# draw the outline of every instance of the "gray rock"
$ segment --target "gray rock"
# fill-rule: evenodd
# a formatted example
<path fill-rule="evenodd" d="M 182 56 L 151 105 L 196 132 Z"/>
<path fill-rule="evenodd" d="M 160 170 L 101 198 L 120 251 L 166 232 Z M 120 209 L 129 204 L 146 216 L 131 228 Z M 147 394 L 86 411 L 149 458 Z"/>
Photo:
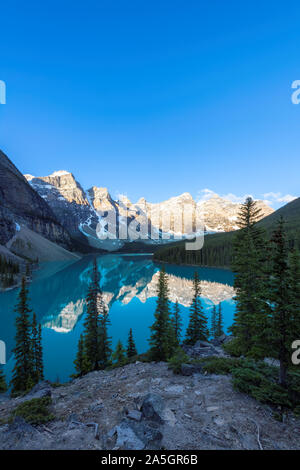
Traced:
<path fill-rule="evenodd" d="M 145 449 L 158 449 L 162 440 L 163 436 L 159 428 L 159 424 L 153 421 L 144 420 L 141 422 L 137 422 L 131 421 L 130 426 L 134 431 L 137 436 L 145 445 Z"/>
<path fill-rule="evenodd" d="M 280 361 L 274 358 L 264 358 L 264 362 L 268 365 L 275 367 L 279 367 L 280 365 Z"/>
<path fill-rule="evenodd" d="M 35 385 L 31 390 L 25 397 L 25 401 L 38 398 L 51 397 L 52 392 L 51 389 L 51 385 L 49 381 L 44 381 Z"/>
<path fill-rule="evenodd" d="M 224 333 L 223 334 L 216 338 L 212 340 L 211 339 L 211 344 L 215 345 L 213 346 L 218 346 L 222 345 L 225 341 L 227 337 Z"/>
<path fill-rule="evenodd" d="M 159 423 L 163 423 L 163 417 L 164 404 L 163 400 L 160 396 L 156 394 L 150 393 L 145 398 L 142 404 L 141 409 L 143 417 L 155 421 Z"/>
<path fill-rule="evenodd" d="M 145 443 L 139 439 L 132 428 L 130 427 L 126 421 L 122 421 L 120 425 L 116 427 L 117 437 L 116 446 L 118 449 L 131 450 L 143 450 L 145 447 Z"/>
<path fill-rule="evenodd" d="M 200 364 L 182 364 L 181 369 L 181 374 L 185 376 L 190 376 L 196 373 L 203 373 L 203 366 Z"/>
<path fill-rule="evenodd" d="M 17 434 L 18 438 L 22 437 L 26 434 L 31 434 L 31 435 L 37 432 L 35 428 L 30 424 L 25 421 L 22 417 L 18 416 L 14 417 L 14 421 L 10 424 L 8 429 L 8 433 L 12 433 Z"/>
<path fill-rule="evenodd" d="M 140 422 L 142 418 L 142 413 L 140 411 L 136 410 L 132 410 L 128 412 L 127 417 L 132 420 Z"/>
<path fill-rule="evenodd" d="M 195 343 L 194 348 L 210 347 L 211 345 L 210 343 L 205 341 L 199 340 Z"/>
<path fill-rule="evenodd" d="M 97 402 L 94 403 L 89 406 L 89 410 L 94 413 L 98 413 L 98 412 L 102 411 L 104 406 L 102 402 L 97 401 Z"/>

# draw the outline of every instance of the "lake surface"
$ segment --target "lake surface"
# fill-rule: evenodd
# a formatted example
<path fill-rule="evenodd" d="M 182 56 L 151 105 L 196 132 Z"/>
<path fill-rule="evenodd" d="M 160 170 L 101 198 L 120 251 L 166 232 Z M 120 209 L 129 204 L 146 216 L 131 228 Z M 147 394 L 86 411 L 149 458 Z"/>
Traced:
<path fill-rule="evenodd" d="M 87 292 L 93 258 L 88 256 L 74 262 L 59 262 L 45 263 L 34 273 L 33 281 L 29 286 L 30 306 L 35 312 L 39 321 L 42 325 L 45 371 L 46 378 L 52 381 L 67 381 L 74 370 L 73 361 L 76 354 L 78 339 L 83 330 L 83 324 L 85 313 L 85 297 Z M 150 333 L 149 327 L 153 322 L 153 317 L 156 305 L 156 290 L 159 267 L 149 255 L 121 255 L 109 254 L 96 257 L 101 277 L 101 286 L 105 300 L 108 306 L 111 324 L 109 328 L 113 347 L 119 339 L 126 345 L 129 328 L 133 329 L 134 337 L 139 354 L 148 350 L 148 341 Z M 212 308 L 214 304 L 222 303 L 225 331 L 232 323 L 235 305 L 232 299 L 234 295 L 233 284 L 233 274 L 228 270 L 167 265 L 165 270 L 168 274 L 171 308 L 178 298 L 185 332 L 188 321 L 189 307 L 193 296 L 192 281 L 195 270 L 200 274 L 203 306 L 210 322 Z M 7 349 L 7 363 L 4 370 L 9 379 L 13 365 L 13 356 L 11 351 L 14 346 L 15 326 L 15 315 L 14 310 L 18 289 L 0 293 L 0 340 L 5 341 Z"/>

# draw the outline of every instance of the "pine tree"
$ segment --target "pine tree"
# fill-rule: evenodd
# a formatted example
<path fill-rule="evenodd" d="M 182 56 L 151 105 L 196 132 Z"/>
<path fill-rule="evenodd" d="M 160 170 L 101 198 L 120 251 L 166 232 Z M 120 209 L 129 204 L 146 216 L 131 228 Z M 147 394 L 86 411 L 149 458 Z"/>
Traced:
<path fill-rule="evenodd" d="M 26 287 L 25 279 L 23 276 L 22 280 L 21 289 L 18 298 L 18 302 L 15 309 L 17 313 L 16 322 L 16 328 L 15 347 L 13 350 L 15 360 L 15 364 L 13 369 L 12 388 L 12 393 L 15 394 L 25 392 L 31 388 L 34 383 L 33 376 L 33 366 L 31 350 L 31 328 L 29 314 L 31 311 L 28 305 L 28 291 Z"/>
<path fill-rule="evenodd" d="M 38 333 L 37 342 L 36 355 L 36 369 L 38 376 L 38 380 L 40 381 L 44 380 L 44 369 L 43 356 L 42 337 L 42 329 L 41 324 L 38 324 Z"/>
<path fill-rule="evenodd" d="M 0 393 L 6 392 L 7 391 L 7 387 L 4 374 L 3 373 L 1 369 L 0 370 Z"/>
<path fill-rule="evenodd" d="M 110 363 L 111 350 L 110 345 L 111 341 L 108 335 L 108 322 L 109 324 L 108 312 L 104 303 L 102 291 L 99 284 L 99 274 L 96 259 L 94 259 L 91 279 L 86 300 L 87 306 L 87 313 L 84 324 L 84 331 L 79 341 L 77 355 L 74 362 L 76 371 L 80 375 L 95 370 L 105 369 Z"/>
<path fill-rule="evenodd" d="M 166 361 L 171 357 L 175 347 L 175 342 L 176 344 L 174 329 L 171 322 L 170 317 L 167 277 L 164 267 L 162 268 L 159 274 L 157 293 L 158 293 L 156 310 L 154 314 L 155 320 L 153 324 L 150 328 L 151 334 L 149 342 L 150 344 L 150 356 L 153 361 Z"/>
<path fill-rule="evenodd" d="M 219 304 L 217 316 L 216 321 L 216 338 L 217 338 L 223 334 L 224 334 L 223 327 L 223 321 L 222 312 L 221 301 Z"/>
<path fill-rule="evenodd" d="M 294 249 L 291 253 L 290 258 L 289 267 L 290 265 L 290 293 L 291 299 L 290 301 L 291 313 L 292 329 L 295 340 L 300 338 L 300 255 L 299 251 Z"/>
<path fill-rule="evenodd" d="M 133 337 L 133 335 L 132 328 L 130 328 L 128 337 L 127 350 L 127 357 L 130 358 L 135 356 L 138 354 L 137 351 Z"/>
<path fill-rule="evenodd" d="M 38 327 L 37 322 L 36 315 L 34 312 L 31 327 L 31 359 L 33 367 L 32 376 L 33 380 L 35 384 L 39 382 L 39 375 L 38 366 L 37 361 L 38 363 Z"/>
<path fill-rule="evenodd" d="M 173 314 L 171 317 L 172 324 L 174 329 L 175 337 L 177 345 L 177 347 L 180 343 L 181 339 L 182 323 L 180 315 L 179 305 L 178 300 L 176 300 L 174 308 Z"/>
<path fill-rule="evenodd" d="M 26 270 L 25 274 L 27 278 L 31 276 L 31 271 L 30 264 L 28 263 L 26 263 Z"/>
<path fill-rule="evenodd" d="M 242 355 L 247 355 L 259 358 L 265 355 L 268 342 L 267 334 L 268 330 L 268 317 L 270 312 L 270 308 L 267 299 L 267 288 L 269 275 L 268 270 L 268 259 L 266 245 L 263 231 L 256 226 L 256 222 L 260 214 L 257 204 L 251 198 L 247 198 L 241 209 L 238 222 L 241 229 L 237 233 L 234 242 L 233 269 L 235 276 L 234 286 L 236 290 L 236 310 L 232 327 L 230 329 L 235 337 L 234 341 L 236 350 Z"/>
<path fill-rule="evenodd" d="M 104 369 L 110 365 L 111 352 L 111 339 L 108 334 L 108 330 L 109 320 L 108 312 L 103 303 L 101 308 L 102 314 L 100 315 L 100 319 L 98 329 L 98 363 L 100 369 Z"/>
<path fill-rule="evenodd" d="M 75 368 L 76 372 L 75 376 L 80 377 L 86 373 L 86 359 L 84 349 L 84 338 L 82 333 L 78 342 L 78 348 L 76 358 L 74 361 Z"/>
<path fill-rule="evenodd" d="M 44 379 L 43 353 L 42 346 L 42 338 L 41 325 L 37 323 L 36 315 L 33 312 L 33 318 L 31 328 L 31 357 L 33 368 L 32 377 L 35 384 Z"/>
<path fill-rule="evenodd" d="M 194 295 L 191 307 L 190 308 L 190 313 L 189 324 L 187 329 L 186 334 L 185 344 L 193 345 L 199 340 L 207 341 L 209 334 L 207 326 L 207 319 L 204 313 L 200 297 L 201 293 L 200 280 L 197 272 L 195 272 L 193 284 L 194 286 Z"/>
<path fill-rule="evenodd" d="M 99 314 L 101 313 L 99 310 L 99 304 L 102 308 L 103 301 L 102 300 L 102 292 L 99 285 L 99 274 L 97 266 L 96 259 L 94 259 L 91 280 L 88 289 L 86 300 L 87 308 L 87 312 L 84 324 L 84 347 L 87 367 L 88 371 L 99 370 Z"/>
<path fill-rule="evenodd" d="M 116 346 L 116 348 L 113 354 L 112 353 L 112 358 L 115 363 L 120 366 L 124 365 L 126 362 L 126 353 L 120 340 L 119 340 Z"/>
<path fill-rule="evenodd" d="M 214 303 L 212 311 L 211 323 L 211 327 L 210 334 L 213 339 L 215 339 L 217 336 L 217 313 L 216 306 Z"/>
<path fill-rule="evenodd" d="M 287 372 L 291 351 L 291 346 L 293 338 L 293 310 L 291 304 L 291 274 L 288 262 L 288 254 L 286 238 L 283 219 L 281 217 L 272 236 L 272 242 L 273 246 L 272 253 L 272 275 L 270 278 L 270 301 L 272 308 L 272 342 L 278 358 L 280 362 L 280 369 L 279 382 L 283 387 L 287 387 Z"/>

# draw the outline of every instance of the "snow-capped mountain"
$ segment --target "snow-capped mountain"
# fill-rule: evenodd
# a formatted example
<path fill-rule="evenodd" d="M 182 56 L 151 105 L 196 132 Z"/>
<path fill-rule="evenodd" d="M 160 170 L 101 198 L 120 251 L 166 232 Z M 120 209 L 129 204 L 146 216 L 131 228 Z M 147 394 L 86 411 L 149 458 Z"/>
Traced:
<path fill-rule="evenodd" d="M 230 201 L 217 195 L 213 194 L 209 199 L 198 203 L 201 210 L 207 231 L 212 231 L 216 232 L 223 231 L 227 232 L 238 229 L 237 222 L 241 204 Z M 271 214 L 275 210 L 259 199 L 257 202 L 257 208 L 261 210 L 261 218 Z"/>
<path fill-rule="evenodd" d="M 107 188 L 94 186 L 86 191 L 75 178 L 72 173 L 65 171 L 57 171 L 48 176 L 42 177 L 35 177 L 31 175 L 24 175 L 30 184 L 49 205 L 60 222 L 69 232 L 72 236 L 86 241 L 92 246 L 112 250 L 116 250 L 128 242 L 139 239 L 145 243 L 160 243 L 184 237 L 197 232 L 200 219 L 203 232 L 228 231 L 237 229 L 237 222 L 240 205 L 215 195 L 206 201 L 196 202 L 188 192 L 159 203 L 146 202 L 145 198 L 140 198 L 136 203 L 132 203 L 125 195 L 118 200 L 112 198 Z M 274 211 L 262 201 L 258 201 L 261 211 L 261 219 Z M 109 239 L 103 239 L 109 233 Z"/>

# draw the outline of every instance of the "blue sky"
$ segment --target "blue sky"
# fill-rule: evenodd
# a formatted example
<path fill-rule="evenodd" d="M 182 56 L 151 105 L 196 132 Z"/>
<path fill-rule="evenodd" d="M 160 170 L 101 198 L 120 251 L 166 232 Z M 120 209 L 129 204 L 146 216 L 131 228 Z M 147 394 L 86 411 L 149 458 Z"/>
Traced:
<path fill-rule="evenodd" d="M 43 176 L 60 169 L 71 170 L 85 188 L 95 185 L 108 187 L 113 196 L 124 192 L 133 201 L 143 196 L 153 203 L 187 191 L 194 196 L 205 195 L 201 190 L 208 189 L 222 195 L 232 194 L 239 197 L 249 193 L 259 198 L 268 193 L 277 207 L 286 195 L 299 196 L 300 160 L 299 156 L 300 106 L 291 103 L 291 83 L 299 78 L 300 8 L 296 2 L 242 1 L 156 1 L 124 0 L 20 2 L 12 1 L 1 4 L 0 77 L 7 85 L 7 103 L 0 106 L 0 146 L 23 172 Z"/>

